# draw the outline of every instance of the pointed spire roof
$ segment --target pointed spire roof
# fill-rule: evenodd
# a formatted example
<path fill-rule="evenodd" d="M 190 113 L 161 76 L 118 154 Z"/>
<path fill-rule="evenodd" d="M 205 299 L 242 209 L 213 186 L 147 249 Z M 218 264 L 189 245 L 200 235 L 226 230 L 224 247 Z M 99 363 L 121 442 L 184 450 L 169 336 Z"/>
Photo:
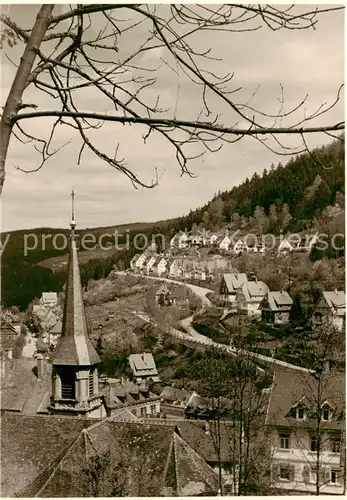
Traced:
<path fill-rule="evenodd" d="M 99 357 L 88 335 L 83 299 L 83 295 L 81 283 L 76 241 L 74 231 L 76 225 L 73 218 L 71 222 L 70 247 L 70 251 L 68 267 L 68 274 L 66 286 L 62 333 L 54 352 L 53 361 L 53 365 L 86 366 L 90 366 L 101 362 Z"/>

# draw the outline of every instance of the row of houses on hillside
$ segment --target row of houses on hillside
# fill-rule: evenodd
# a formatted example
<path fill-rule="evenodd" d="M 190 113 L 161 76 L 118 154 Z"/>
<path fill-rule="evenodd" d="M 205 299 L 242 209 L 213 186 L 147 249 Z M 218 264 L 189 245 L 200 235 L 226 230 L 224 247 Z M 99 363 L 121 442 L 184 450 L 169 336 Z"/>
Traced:
<path fill-rule="evenodd" d="M 266 250 L 266 244 L 255 236 L 248 235 L 243 237 L 236 238 L 232 236 L 228 230 L 224 230 L 220 232 L 215 233 L 203 230 L 201 231 L 196 231 L 193 236 L 191 232 L 179 232 L 170 240 L 170 248 L 185 249 L 191 247 L 200 247 L 205 246 L 218 249 L 233 254 L 238 255 L 244 252 L 264 255 Z M 318 232 L 303 238 L 299 234 L 294 237 L 288 237 L 280 238 L 275 243 L 278 255 L 280 255 L 292 252 L 310 252 L 312 248 L 318 241 Z"/>
<path fill-rule="evenodd" d="M 293 301 L 288 292 L 283 290 L 279 291 L 270 291 L 267 285 L 263 282 L 258 280 L 253 276 L 249 278 L 245 273 L 224 273 L 220 283 L 219 293 L 225 307 L 237 311 L 241 311 L 250 316 L 261 318 L 265 321 L 274 325 L 289 324 L 293 305 Z M 345 291 L 333 290 L 335 291 L 323 291 L 317 303 L 312 316 L 312 324 L 316 326 L 321 325 L 327 321 L 335 328 L 340 331 L 344 331 L 345 327 L 346 306 L 345 305 Z"/>
<path fill-rule="evenodd" d="M 146 252 L 135 255 L 130 263 L 130 269 L 135 272 L 143 273 L 148 275 L 163 276 L 169 277 L 175 279 L 193 279 L 203 281 L 207 280 L 211 278 L 220 271 L 226 270 L 230 267 L 230 263 L 224 258 L 219 257 L 208 259 L 199 259 L 196 257 L 173 257 L 168 254 L 156 254 Z"/>
<path fill-rule="evenodd" d="M 227 229 L 220 232 L 214 232 L 202 230 L 203 231 L 196 231 L 192 236 L 191 232 L 184 232 L 182 231 L 174 235 L 170 242 L 170 249 L 184 249 L 192 247 L 209 247 L 236 254 L 240 254 L 244 251 L 251 253 L 258 253 L 265 254 L 265 246 L 261 243 L 257 243 L 256 238 L 252 241 L 247 241 L 243 238 L 238 238 L 235 242 Z"/>

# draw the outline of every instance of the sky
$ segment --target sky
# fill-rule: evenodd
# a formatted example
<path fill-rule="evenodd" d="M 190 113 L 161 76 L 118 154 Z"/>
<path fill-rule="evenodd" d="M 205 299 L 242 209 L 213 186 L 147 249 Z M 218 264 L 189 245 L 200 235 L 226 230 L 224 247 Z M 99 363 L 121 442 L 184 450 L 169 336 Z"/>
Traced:
<path fill-rule="evenodd" d="M 285 163 L 286 157 L 275 155 L 254 139 L 244 138 L 236 144 L 224 144 L 221 150 L 191 161 L 189 166 L 195 177 L 181 176 L 172 146 L 155 133 L 144 146 L 141 135 L 146 131 L 142 126 L 108 123 L 93 135 L 99 149 L 110 152 L 119 143 L 119 154 L 125 158 L 127 164 L 146 181 L 153 179 L 155 167 L 160 175 L 159 185 L 153 189 L 135 189 L 127 178 L 91 153 L 84 153 L 80 166 L 76 160 L 80 145 L 79 137 L 68 127 L 60 127 L 54 145 L 58 147 L 69 141 L 68 145 L 55 155 L 37 172 L 25 173 L 15 168 L 17 164 L 24 170 L 35 170 L 41 159 L 30 144 L 22 145 L 12 138 L 7 161 L 7 171 L 2 200 L 2 231 L 40 227 L 67 227 L 70 219 L 70 191 L 75 188 L 76 218 L 79 228 L 161 220 L 186 214 L 191 210 L 203 205 L 219 191 L 229 190 L 253 175 L 279 162 Z M 334 101 L 337 90 L 344 80 L 344 12 L 340 11 L 322 15 L 315 30 L 273 31 L 266 28 L 254 32 L 238 33 L 222 33 L 206 32 L 194 35 L 194 45 L 202 49 L 210 48 L 220 61 L 210 64 L 224 73 L 234 72 L 233 87 L 243 87 L 235 100 L 244 102 L 259 87 L 258 91 L 252 103 L 266 111 L 275 113 L 279 109 L 280 85 L 283 84 L 286 110 L 298 103 L 308 94 L 308 100 L 295 116 L 300 118 L 316 109 L 321 103 Z M 141 55 L 141 65 L 150 68 L 159 67 L 156 84 L 147 91 L 146 97 L 154 102 L 158 93 L 163 107 L 175 109 L 177 118 L 194 119 L 200 110 L 201 91 L 181 74 L 179 78 L 170 67 L 163 62 L 168 61 L 165 51 L 158 49 Z M 23 28 L 30 28 L 38 11 L 39 5 L 12 5 L 1 9 Z M 80 109 L 88 111 L 110 112 L 109 104 L 89 88 L 76 94 Z M 127 54 L 146 34 L 146 27 L 139 26 L 135 34 L 128 32 L 119 37 L 119 57 Z M 34 88 L 28 88 L 24 102 L 33 102 L 41 109 L 59 109 L 58 104 Z M 15 68 L 2 53 L 2 104 L 4 104 L 14 76 Z M 313 125 L 335 123 L 343 120 L 344 109 L 342 100 L 327 116 L 322 115 Z M 41 118 L 28 122 L 27 129 L 46 138 L 51 118 Z M 233 117 L 222 103 L 212 99 L 211 104 L 225 125 L 231 125 Z M 330 139 L 322 134 L 308 136 L 309 147 L 328 143 Z M 6 52 L 13 61 L 19 61 L 24 46 L 19 44 L 12 48 L 6 48 Z M 97 19 L 92 27 L 95 32 L 99 27 Z M 56 14 L 65 7 L 57 6 Z"/>

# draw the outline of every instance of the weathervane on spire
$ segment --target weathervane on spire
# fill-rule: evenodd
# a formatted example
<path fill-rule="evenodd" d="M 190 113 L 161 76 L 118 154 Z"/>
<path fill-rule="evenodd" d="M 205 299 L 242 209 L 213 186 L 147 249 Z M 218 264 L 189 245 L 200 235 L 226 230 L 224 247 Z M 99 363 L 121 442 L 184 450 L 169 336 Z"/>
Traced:
<path fill-rule="evenodd" d="M 76 226 L 74 211 L 74 203 L 75 193 L 73 188 L 71 192 L 72 208 L 72 216 L 70 225 L 72 233 L 72 235 Z"/>

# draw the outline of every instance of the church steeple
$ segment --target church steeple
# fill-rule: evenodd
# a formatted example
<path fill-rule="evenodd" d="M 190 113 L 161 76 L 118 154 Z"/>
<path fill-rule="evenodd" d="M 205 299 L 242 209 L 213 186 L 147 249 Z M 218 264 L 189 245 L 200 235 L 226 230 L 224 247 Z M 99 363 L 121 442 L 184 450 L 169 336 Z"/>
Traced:
<path fill-rule="evenodd" d="M 66 285 L 62 333 L 53 355 L 52 366 L 53 364 L 52 398 L 51 411 L 59 411 L 85 413 L 91 412 L 103 404 L 99 395 L 97 366 L 101 361 L 88 335 L 84 306 L 75 233 L 76 224 L 74 218 L 74 191 L 72 191 L 72 215 L 70 237 L 70 245 L 67 280 Z"/>

